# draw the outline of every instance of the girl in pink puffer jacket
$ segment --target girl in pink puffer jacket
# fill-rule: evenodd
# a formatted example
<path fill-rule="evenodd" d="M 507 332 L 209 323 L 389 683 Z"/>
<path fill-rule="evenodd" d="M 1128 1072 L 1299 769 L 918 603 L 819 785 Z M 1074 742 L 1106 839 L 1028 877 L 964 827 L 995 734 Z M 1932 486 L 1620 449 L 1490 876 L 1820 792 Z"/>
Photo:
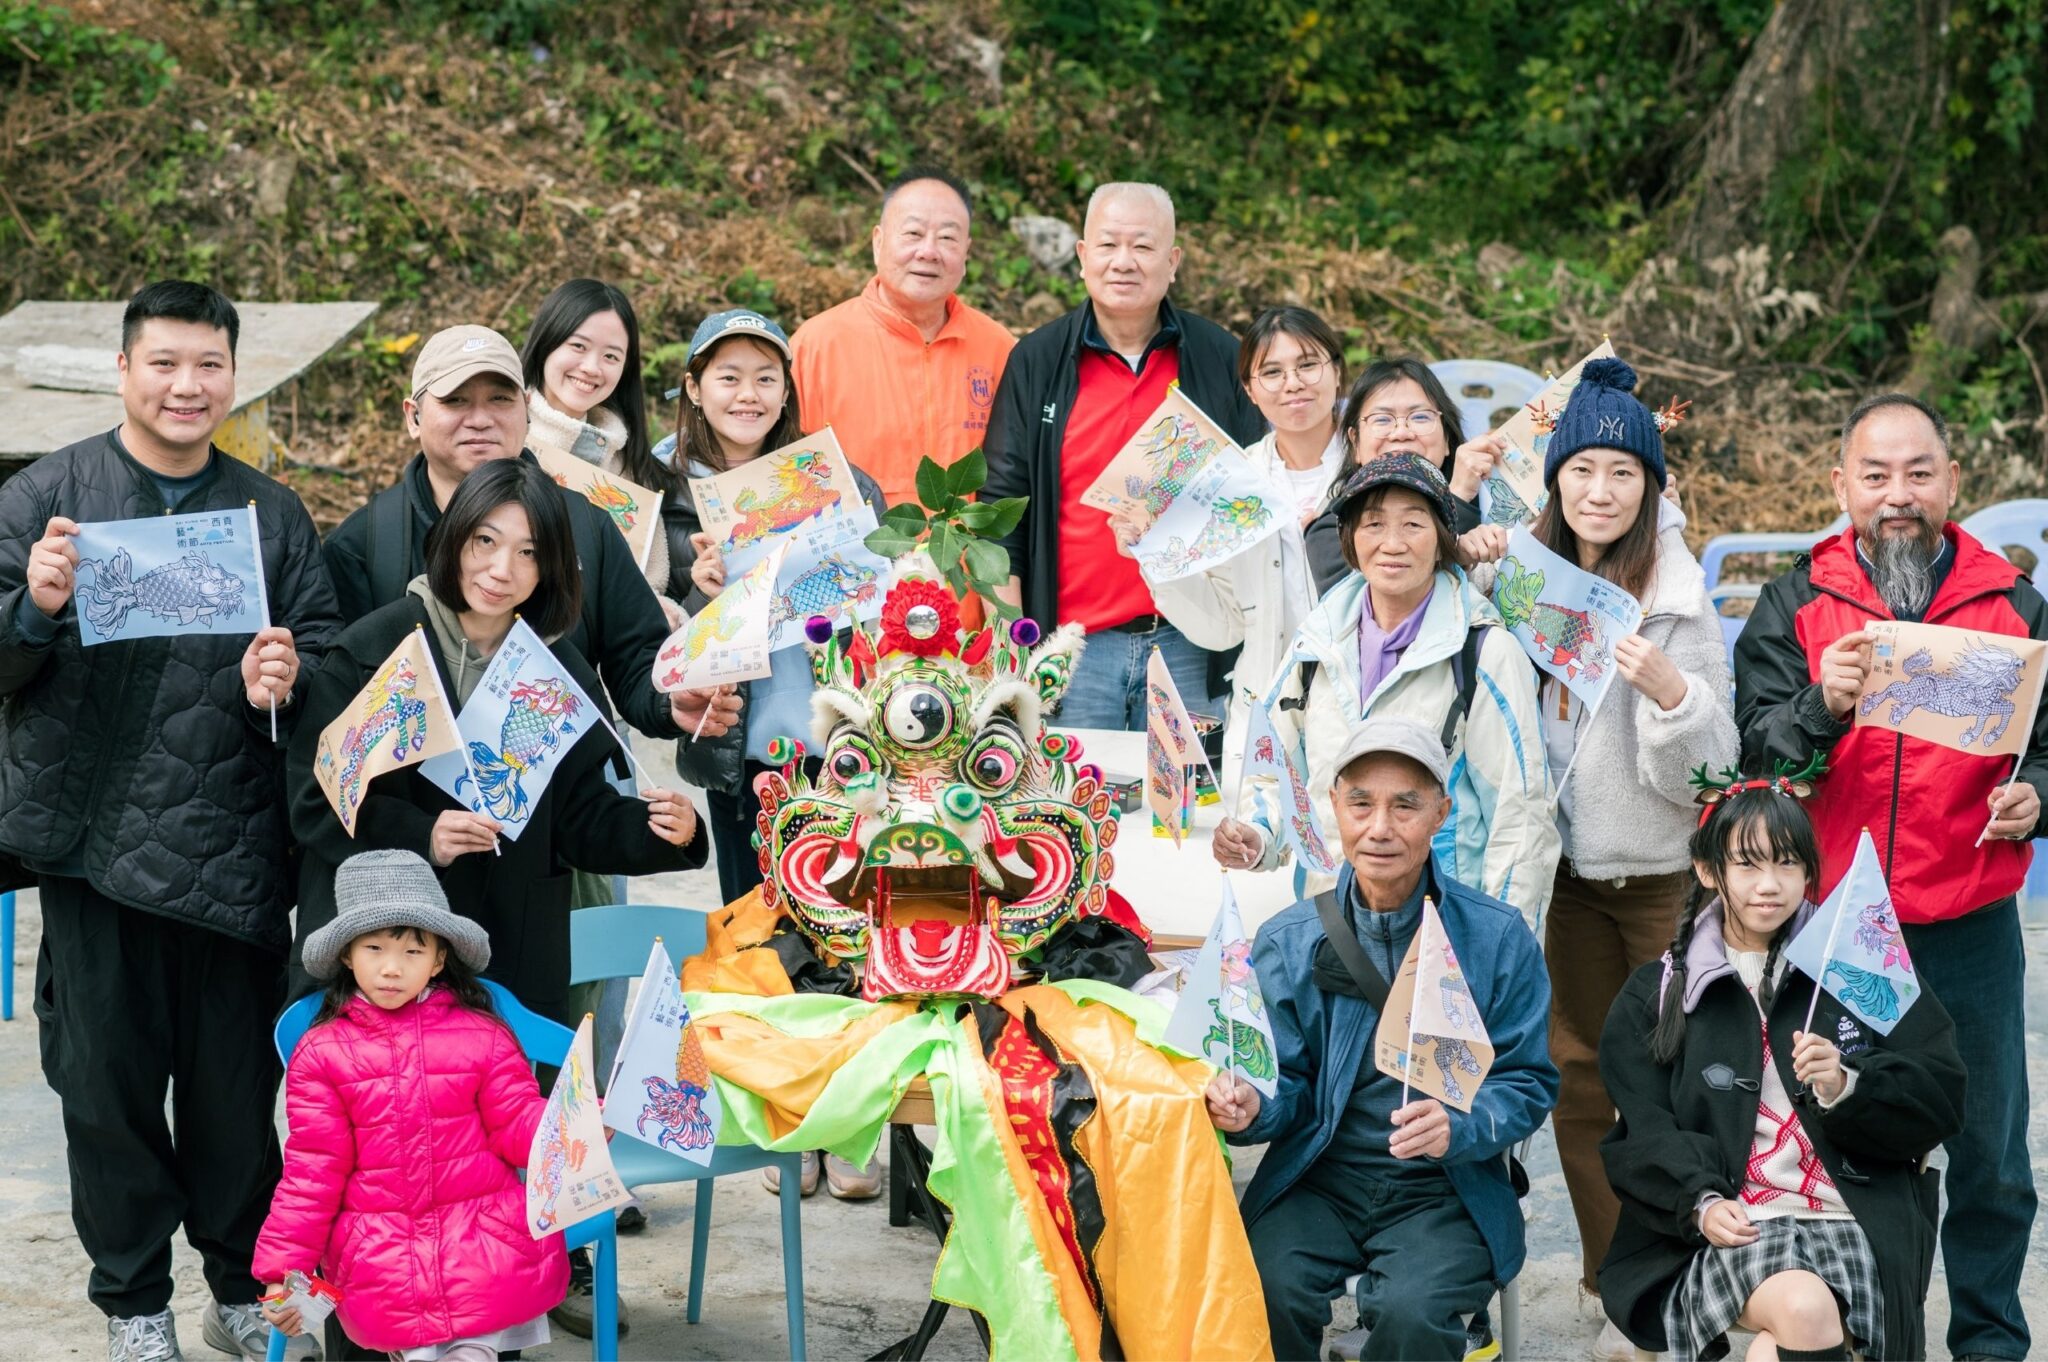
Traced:
<path fill-rule="evenodd" d="M 352 856 L 337 873 L 338 917 L 307 940 L 302 955 L 309 975 L 331 981 L 318 1018 L 290 1059 L 285 1087 L 289 1128 L 283 1176 L 256 1248 L 253 1272 L 276 1293 L 285 1272 L 317 1270 L 343 1294 L 337 1317 L 355 1343 L 409 1359 L 471 1362 L 548 1341 L 546 1311 L 564 1299 L 570 1270 L 559 1234 L 537 1241 L 527 1232 L 521 1172 L 545 1105 L 528 1061 L 475 978 L 491 957 L 488 938 L 478 924 L 450 913 L 431 869 L 412 852 L 378 851 Z M 265 1314 L 288 1333 L 300 1332 L 298 1313 L 270 1307 Z"/>

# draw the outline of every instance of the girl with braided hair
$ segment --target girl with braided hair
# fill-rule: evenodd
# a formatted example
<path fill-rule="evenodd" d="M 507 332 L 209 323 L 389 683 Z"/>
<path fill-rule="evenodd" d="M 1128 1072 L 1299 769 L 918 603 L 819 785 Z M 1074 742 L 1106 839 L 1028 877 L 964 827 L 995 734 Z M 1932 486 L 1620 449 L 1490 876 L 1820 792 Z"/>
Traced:
<path fill-rule="evenodd" d="M 1712 1362 L 1728 1353 L 1727 1328 L 1754 1330 L 1747 1362 L 1815 1358 L 1915 1358 L 1925 1356 L 1923 1308 L 1935 1248 L 1936 1175 L 1925 1155 L 1960 1128 L 1965 1076 L 1948 1014 L 1926 993 L 1887 1035 L 1877 1034 L 1785 961 L 1785 949 L 1818 909 L 1808 896 L 1821 871 L 1817 840 L 1799 799 L 1811 791 L 1811 771 L 1746 781 L 1732 770 L 1713 780 L 1700 770 L 1702 818 L 1688 845 L 1695 879 L 1668 952 L 1632 975 L 1609 1014 L 1600 1045 L 1600 1069 L 1620 1116 L 1600 1148 L 1622 1214 L 1598 1279 L 1611 1321 L 1639 1348 L 1669 1352 L 1675 1362 Z"/>

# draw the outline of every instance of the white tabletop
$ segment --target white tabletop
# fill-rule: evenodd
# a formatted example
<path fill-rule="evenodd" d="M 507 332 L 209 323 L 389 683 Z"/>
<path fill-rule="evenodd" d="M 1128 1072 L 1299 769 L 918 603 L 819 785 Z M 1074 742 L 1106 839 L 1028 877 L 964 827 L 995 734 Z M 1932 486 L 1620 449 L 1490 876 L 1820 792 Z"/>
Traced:
<path fill-rule="evenodd" d="M 1143 804 L 1123 816 L 1113 850 L 1112 886 L 1132 903 L 1142 922 L 1154 932 L 1193 937 L 1206 936 L 1221 901 L 1222 886 L 1227 875 L 1248 932 L 1295 901 L 1293 866 L 1270 872 L 1223 871 L 1210 852 L 1210 838 L 1224 811 L 1220 804 L 1196 805 L 1189 834 L 1177 848 L 1169 837 L 1153 835 L 1151 810 Z M 1079 741 L 1082 761 L 1100 766 L 1109 780 L 1137 780 L 1143 772 L 1145 735 L 1141 732 L 1054 728 Z"/>

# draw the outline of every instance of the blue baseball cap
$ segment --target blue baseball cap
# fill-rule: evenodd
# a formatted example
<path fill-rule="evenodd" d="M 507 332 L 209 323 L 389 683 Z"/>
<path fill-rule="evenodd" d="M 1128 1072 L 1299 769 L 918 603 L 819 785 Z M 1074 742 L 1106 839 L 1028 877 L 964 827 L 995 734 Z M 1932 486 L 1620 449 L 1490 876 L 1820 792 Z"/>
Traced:
<path fill-rule="evenodd" d="M 690 356 L 692 360 L 705 353 L 719 342 L 735 335 L 770 342 L 786 359 L 792 355 L 786 333 L 775 323 L 759 313 L 748 309 L 731 309 L 710 315 L 697 328 L 691 341 Z"/>

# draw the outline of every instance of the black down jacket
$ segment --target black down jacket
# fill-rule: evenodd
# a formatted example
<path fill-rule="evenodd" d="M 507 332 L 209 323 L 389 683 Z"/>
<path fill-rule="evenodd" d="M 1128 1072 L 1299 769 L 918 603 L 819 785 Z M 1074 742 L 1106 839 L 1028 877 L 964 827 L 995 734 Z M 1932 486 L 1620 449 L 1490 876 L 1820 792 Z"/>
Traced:
<path fill-rule="evenodd" d="M 279 743 L 271 742 L 268 711 L 248 705 L 239 670 L 250 635 L 195 633 L 82 646 L 73 606 L 67 604 L 54 639 L 37 647 L 19 629 L 27 554 L 54 515 L 85 523 L 161 515 L 166 511 L 157 484 L 109 432 L 49 454 L 0 487 L 0 850 L 34 868 L 82 859 L 86 878 L 102 894 L 128 906 L 193 923 L 283 954 L 291 943 L 288 916 L 294 897 L 283 786 L 284 748 L 312 673 L 341 622 L 312 521 L 294 492 L 216 449 L 210 478 L 179 503 L 179 514 L 257 506 L 270 620 L 293 632 L 301 667 L 293 704 L 278 710 Z"/>

